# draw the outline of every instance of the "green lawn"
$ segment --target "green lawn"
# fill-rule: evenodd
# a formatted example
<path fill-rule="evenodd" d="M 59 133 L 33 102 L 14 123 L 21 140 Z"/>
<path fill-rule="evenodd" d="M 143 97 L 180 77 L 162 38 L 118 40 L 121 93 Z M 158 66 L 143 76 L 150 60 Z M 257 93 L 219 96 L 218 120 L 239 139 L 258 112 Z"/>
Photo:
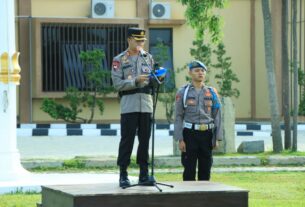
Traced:
<path fill-rule="evenodd" d="M 268 173 L 259 173 L 214 173 L 212 176 L 212 181 L 219 182 L 243 188 L 250 191 L 249 198 L 249 207 L 270 207 L 274 206 L 279 207 L 305 207 L 305 172 L 290 172 Z M 37 202 L 40 202 L 41 198 L 40 194 L 22 194 L 18 193 L 14 194 L 0 195 L 0 207 L 35 207 Z M 157 180 L 162 182 L 171 181 L 181 181 L 181 174 L 161 173 L 163 174 L 156 174 Z"/>
<path fill-rule="evenodd" d="M 212 181 L 226 184 L 234 186 L 243 188 L 249 190 L 249 207 L 271 207 L 273 206 L 278 207 L 305 207 L 305 172 L 292 172 L 264 173 L 260 172 L 256 173 L 249 173 L 214 173 L 212 176 Z M 181 174 L 157 174 L 158 181 L 174 180 L 177 181 L 181 180 Z"/>
<path fill-rule="evenodd" d="M 18 194 L 14 194 L 0 195 L 0 207 L 36 207 L 36 203 L 41 201 L 41 195 L 39 194 L 24 194 L 16 193 Z"/>

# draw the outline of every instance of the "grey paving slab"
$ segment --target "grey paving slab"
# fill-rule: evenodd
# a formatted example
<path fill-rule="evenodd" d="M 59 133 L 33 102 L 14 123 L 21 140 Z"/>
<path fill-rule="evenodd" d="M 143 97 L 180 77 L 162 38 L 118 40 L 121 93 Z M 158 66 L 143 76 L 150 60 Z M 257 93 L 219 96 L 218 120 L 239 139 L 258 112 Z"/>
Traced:
<path fill-rule="evenodd" d="M 31 137 L 18 137 L 17 142 L 19 151 L 22 159 L 37 158 L 61 158 L 70 159 L 76 156 L 97 156 L 101 155 L 110 156 L 117 156 L 120 137 L 118 136 L 62 136 L 58 137 L 54 136 L 35 136 Z M 156 136 L 155 141 L 155 156 L 166 155 L 172 155 L 173 151 L 173 144 L 171 136 Z M 272 137 L 261 137 L 257 136 L 249 137 L 250 136 L 241 137 L 237 136 L 235 141 L 236 145 L 236 149 L 242 141 L 252 141 L 263 140 L 265 144 L 265 150 L 272 151 Z M 305 151 L 305 132 L 301 131 L 298 134 L 298 151 Z M 133 151 L 133 155 L 136 155 L 138 142 L 136 137 Z"/>

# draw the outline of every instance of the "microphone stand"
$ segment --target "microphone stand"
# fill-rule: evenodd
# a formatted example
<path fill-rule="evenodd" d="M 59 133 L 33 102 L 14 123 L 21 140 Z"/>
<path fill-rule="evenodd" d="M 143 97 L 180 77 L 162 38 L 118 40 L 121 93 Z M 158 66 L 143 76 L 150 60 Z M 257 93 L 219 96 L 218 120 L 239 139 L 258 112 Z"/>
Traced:
<path fill-rule="evenodd" d="M 166 186 L 171 188 L 175 187 L 173 185 L 157 182 L 154 176 L 154 151 L 155 131 L 155 114 L 157 103 L 159 91 L 159 88 L 162 83 L 158 78 L 152 69 L 153 68 L 150 68 L 148 63 L 146 59 L 144 57 L 142 52 L 139 53 L 141 54 L 140 56 L 145 62 L 149 68 L 150 76 L 151 74 L 153 78 L 157 83 L 157 88 L 154 84 L 151 84 L 152 88 L 153 108 L 151 124 L 152 128 L 152 139 L 151 158 L 151 173 L 149 177 L 148 176 L 148 181 L 144 182 L 143 182 L 140 184 L 135 184 L 122 188 L 124 189 L 136 186 L 154 186 L 160 191 L 158 192 L 162 192 L 162 190 L 158 185 Z M 156 91 L 155 88 L 155 86 L 156 87 Z"/>

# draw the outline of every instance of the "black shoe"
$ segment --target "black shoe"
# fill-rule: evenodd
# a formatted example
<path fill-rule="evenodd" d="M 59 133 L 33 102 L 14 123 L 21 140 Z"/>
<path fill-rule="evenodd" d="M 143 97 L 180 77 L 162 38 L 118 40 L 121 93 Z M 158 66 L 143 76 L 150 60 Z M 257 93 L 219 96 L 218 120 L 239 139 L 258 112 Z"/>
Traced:
<path fill-rule="evenodd" d="M 142 185 L 148 183 L 149 181 L 148 170 L 148 166 L 146 165 L 140 165 L 140 169 L 139 178 L 138 184 Z"/>
<path fill-rule="evenodd" d="M 149 176 L 147 175 L 145 176 L 140 176 L 139 179 L 138 184 L 141 185 L 145 185 L 149 184 Z"/>
<path fill-rule="evenodd" d="M 121 188 L 125 188 L 130 186 L 130 182 L 128 178 L 128 176 L 127 167 L 125 166 L 120 166 L 120 174 L 119 185 Z"/>
<path fill-rule="evenodd" d="M 130 186 L 130 181 L 127 176 L 125 177 L 126 176 L 122 177 L 121 177 L 119 181 L 119 185 L 121 188 L 125 188 Z"/>
<path fill-rule="evenodd" d="M 144 186 L 154 186 L 156 183 L 156 181 L 154 177 L 152 176 L 144 176 L 146 177 L 142 176 L 144 177 L 139 177 L 139 179 L 138 184 Z"/>

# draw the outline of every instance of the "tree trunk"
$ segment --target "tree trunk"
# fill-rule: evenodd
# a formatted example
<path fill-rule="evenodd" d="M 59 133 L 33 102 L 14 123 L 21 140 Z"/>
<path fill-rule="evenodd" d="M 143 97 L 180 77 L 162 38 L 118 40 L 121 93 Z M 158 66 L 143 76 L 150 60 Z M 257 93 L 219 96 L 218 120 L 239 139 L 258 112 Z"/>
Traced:
<path fill-rule="evenodd" d="M 269 98 L 271 114 L 272 133 L 273 147 L 273 151 L 277 153 L 281 152 L 283 150 L 281 134 L 280 123 L 280 119 L 276 86 L 274 67 L 273 55 L 272 36 L 272 32 L 271 17 L 269 5 L 269 0 L 262 0 L 262 7 L 264 24 L 265 56 L 265 61 L 266 65 L 268 82 L 269 94 Z"/>
<path fill-rule="evenodd" d="M 293 106 L 294 104 L 293 111 L 293 142 L 292 149 L 293 151 L 297 151 L 297 127 L 298 105 L 298 77 L 297 58 L 297 31 L 296 27 L 297 9 L 297 4 L 296 0 L 293 0 L 293 15 L 292 28 L 293 48 L 293 61 L 294 81 L 294 93 Z"/>
<path fill-rule="evenodd" d="M 288 16 L 288 0 L 282 0 L 282 75 L 283 73 L 282 78 L 283 87 L 282 85 L 283 99 L 283 110 L 284 114 L 285 136 L 285 149 L 291 149 L 291 133 L 290 112 L 290 95 L 289 78 L 288 47 Z"/>

